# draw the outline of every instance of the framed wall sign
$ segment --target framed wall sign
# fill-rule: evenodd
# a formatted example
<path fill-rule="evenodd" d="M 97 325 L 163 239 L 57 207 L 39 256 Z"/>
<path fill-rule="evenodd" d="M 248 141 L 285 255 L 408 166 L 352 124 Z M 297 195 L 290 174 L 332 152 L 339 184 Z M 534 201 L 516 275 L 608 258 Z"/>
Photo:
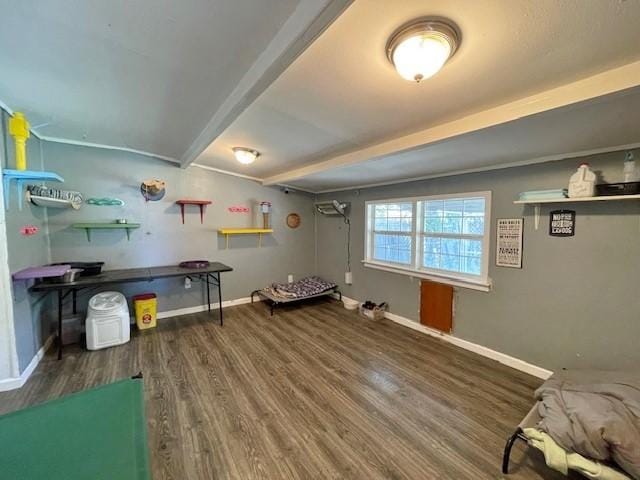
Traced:
<path fill-rule="evenodd" d="M 511 219 L 497 219 L 497 231 L 496 266 L 515 268 L 522 268 L 523 232 L 524 218 L 513 218 Z"/>
<path fill-rule="evenodd" d="M 556 210 L 550 212 L 549 235 L 559 237 L 567 237 L 575 235 L 575 220 L 576 212 L 571 210 Z"/>

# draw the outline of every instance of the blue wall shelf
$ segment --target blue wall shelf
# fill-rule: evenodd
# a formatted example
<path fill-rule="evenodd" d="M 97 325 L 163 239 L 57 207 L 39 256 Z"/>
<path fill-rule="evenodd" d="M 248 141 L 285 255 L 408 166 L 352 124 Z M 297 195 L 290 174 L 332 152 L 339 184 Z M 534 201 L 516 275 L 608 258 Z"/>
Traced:
<path fill-rule="evenodd" d="M 10 200 L 10 191 L 11 181 L 15 179 L 18 195 L 18 199 L 19 209 L 22 210 L 23 200 L 23 187 L 26 182 L 35 181 L 49 181 L 64 182 L 63 178 L 56 174 L 51 172 L 23 170 L 23 171 L 6 169 L 2 171 L 3 181 L 3 188 L 5 209 L 9 210 Z"/>

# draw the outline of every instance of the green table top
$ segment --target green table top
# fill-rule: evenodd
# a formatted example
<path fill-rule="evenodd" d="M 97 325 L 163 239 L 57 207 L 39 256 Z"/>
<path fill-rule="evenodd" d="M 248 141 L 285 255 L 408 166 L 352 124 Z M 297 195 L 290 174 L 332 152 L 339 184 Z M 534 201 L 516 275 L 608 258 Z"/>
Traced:
<path fill-rule="evenodd" d="M 142 379 L 129 379 L 77 393 L 0 417 L 0 477 L 5 480 L 150 480 Z"/>

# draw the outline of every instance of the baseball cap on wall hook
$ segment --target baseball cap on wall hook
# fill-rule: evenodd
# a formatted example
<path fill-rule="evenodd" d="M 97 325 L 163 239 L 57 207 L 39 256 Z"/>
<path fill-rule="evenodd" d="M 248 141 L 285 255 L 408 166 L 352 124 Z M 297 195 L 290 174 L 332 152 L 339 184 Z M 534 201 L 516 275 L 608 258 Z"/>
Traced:
<path fill-rule="evenodd" d="M 162 180 L 156 179 L 149 179 L 141 182 L 140 190 L 142 194 L 146 201 L 158 201 L 162 199 L 165 195 L 166 191 L 166 182 Z"/>

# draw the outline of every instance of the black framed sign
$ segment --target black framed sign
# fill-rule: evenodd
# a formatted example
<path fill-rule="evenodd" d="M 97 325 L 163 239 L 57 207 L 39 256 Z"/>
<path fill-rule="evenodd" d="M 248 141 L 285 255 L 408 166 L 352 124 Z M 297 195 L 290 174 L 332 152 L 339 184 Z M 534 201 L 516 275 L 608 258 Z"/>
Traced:
<path fill-rule="evenodd" d="M 550 212 L 549 231 L 549 235 L 559 237 L 569 237 L 575 235 L 575 220 L 576 212 L 571 210 L 556 210 Z"/>

